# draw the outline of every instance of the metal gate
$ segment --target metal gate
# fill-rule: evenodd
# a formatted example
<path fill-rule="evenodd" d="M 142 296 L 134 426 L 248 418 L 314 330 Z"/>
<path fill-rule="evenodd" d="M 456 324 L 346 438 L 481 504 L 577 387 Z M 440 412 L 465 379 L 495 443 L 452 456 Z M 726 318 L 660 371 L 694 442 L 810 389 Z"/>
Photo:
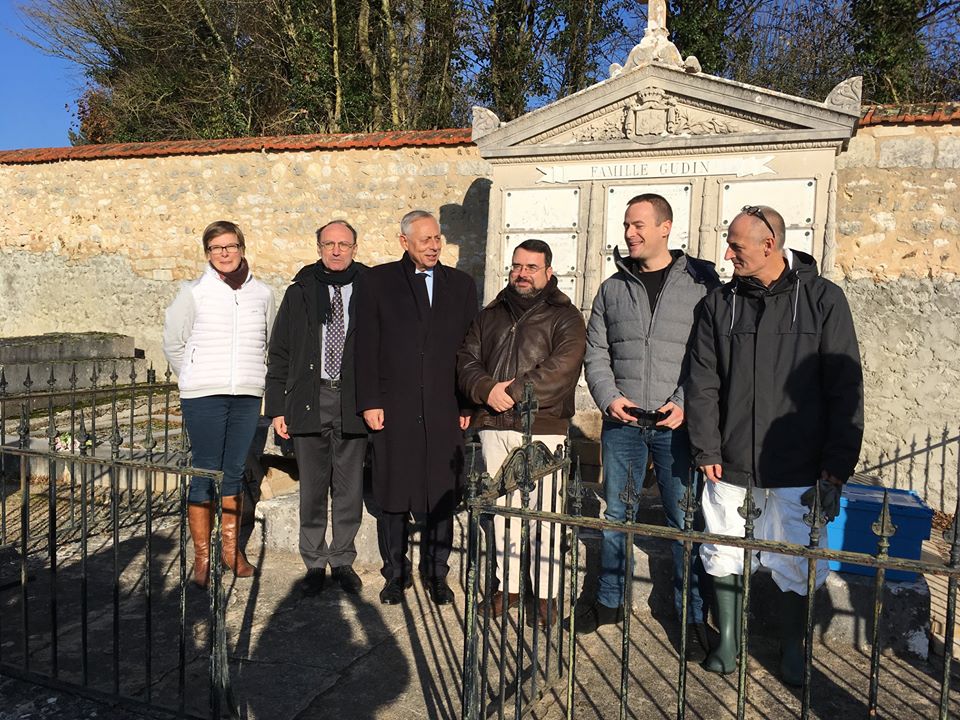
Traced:
<path fill-rule="evenodd" d="M 23 392 L 8 393 L 6 378 L 0 373 L 0 673 L 96 698 L 194 717 L 220 717 L 224 710 L 238 718 L 229 680 L 224 623 L 223 573 L 220 560 L 221 505 L 219 491 L 222 473 L 190 468 L 188 443 L 171 396 L 177 391 L 167 372 L 166 382 L 158 382 L 152 369 L 144 382 L 138 382 L 132 363 L 128 383 L 118 383 L 117 363 L 103 385 L 99 369 L 94 370 L 91 387 L 79 389 L 75 368 L 66 389 L 59 389 L 51 368 L 46 390 L 35 392 L 28 372 Z M 217 489 L 211 548 L 211 577 L 208 593 L 188 584 L 187 487 L 190 476 L 212 478 Z"/>
<path fill-rule="evenodd" d="M 948 576 L 945 654 L 939 681 L 938 717 L 948 718 L 951 686 L 951 662 L 960 561 L 957 513 L 946 537 L 950 545 L 950 558 L 945 564 L 889 557 L 890 540 L 895 534 L 886 491 L 873 531 L 878 539 L 875 555 L 819 548 L 827 520 L 820 511 L 819 494 L 804 520 L 810 528 L 808 546 L 754 539 L 754 525 L 760 513 L 749 490 L 739 513 L 745 518 L 745 537 L 720 536 L 692 530 L 698 505 L 692 468 L 681 505 L 686 522 L 683 531 L 635 521 L 638 497 L 630 477 L 620 498 L 627 508 L 627 523 L 583 516 L 584 487 L 578 466 L 571 460 L 569 444 L 554 451 L 533 439 L 530 430 L 536 403 L 529 385 L 522 405 L 526 428 L 523 444 L 514 450 L 494 476 L 473 468 L 467 484 L 468 533 L 463 702 L 463 720 L 529 716 L 546 690 L 563 688 L 565 718 L 575 717 L 578 653 L 576 638 L 576 607 L 582 570 L 580 532 L 618 531 L 626 536 L 626 564 L 632 568 L 635 537 L 682 541 L 685 559 L 676 688 L 676 718 L 687 716 L 687 601 L 690 578 L 690 557 L 695 544 L 709 542 L 743 549 L 745 567 L 750 567 L 753 553 L 759 550 L 806 558 L 808 599 L 814 596 L 816 560 L 833 560 L 876 568 L 872 613 L 871 655 L 865 716 L 877 717 L 883 647 L 880 632 L 884 609 L 884 577 L 890 569 Z M 556 598 L 557 622 L 540 623 L 540 603 L 525 601 L 529 571 L 540 563 L 543 534 L 560 533 L 562 551 L 548 562 L 559 573 L 561 590 Z M 514 622 L 509 602 L 501 602 L 500 613 L 491 612 L 491 599 L 499 587 L 491 521 L 498 516 L 505 520 L 501 548 L 510 546 L 510 534 L 520 532 L 519 599 Z M 750 690 L 748 645 L 752 576 L 745 572 L 740 623 L 736 716 L 744 719 Z M 630 678 L 632 582 L 624 585 L 623 607 L 627 609 L 620 632 L 619 717 L 626 718 L 631 700 Z M 814 603 L 806 601 L 806 653 L 800 717 L 810 717 L 814 632 Z M 563 489 L 546 502 L 530 503 L 535 488 L 547 478 L 562 478 Z"/>

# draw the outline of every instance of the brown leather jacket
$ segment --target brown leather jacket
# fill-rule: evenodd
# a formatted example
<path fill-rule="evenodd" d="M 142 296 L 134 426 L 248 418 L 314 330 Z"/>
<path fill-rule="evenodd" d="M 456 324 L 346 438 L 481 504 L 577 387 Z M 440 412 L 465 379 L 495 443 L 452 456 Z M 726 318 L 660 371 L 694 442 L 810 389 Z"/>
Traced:
<path fill-rule="evenodd" d="M 565 434 L 575 410 L 575 391 L 585 352 L 585 324 L 582 314 L 552 281 L 544 290 L 544 298 L 515 321 L 505 297 L 506 288 L 475 318 L 458 354 L 458 383 L 460 390 L 478 406 L 473 415 L 471 426 L 478 429 L 489 428 L 522 431 L 522 418 L 515 408 L 502 413 L 493 411 L 484 403 L 496 382 L 516 378 L 506 390 L 516 403 L 522 400 L 525 382 L 532 381 L 539 406 L 533 428 L 536 434 Z"/>

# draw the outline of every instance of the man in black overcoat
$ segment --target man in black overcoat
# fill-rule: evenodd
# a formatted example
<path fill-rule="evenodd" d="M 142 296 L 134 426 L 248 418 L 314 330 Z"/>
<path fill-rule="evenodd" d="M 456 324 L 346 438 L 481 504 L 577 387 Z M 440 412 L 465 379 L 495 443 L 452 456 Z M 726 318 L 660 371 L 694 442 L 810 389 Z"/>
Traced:
<path fill-rule="evenodd" d="M 300 269 L 285 294 L 275 320 L 269 348 L 265 395 L 265 412 L 279 438 L 293 438 L 298 465 L 300 490 L 300 520 L 299 547 L 307 572 L 299 586 L 304 595 L 315 595 L 324 588 L 327 564 L 335 581 L 348 593 L 358 594 L 363 583 L 352 567 L 356 555 L 355 538 L 362 522 L 363 465 L 367 441 L 365 425 L 358 416 L 355 397 L 354 352 L 356 295 L 365 266 L 354 261 L 357 245 L 357 231 L 345 220 L 337 219 L 326 224 L 317 231 L 318 262 Z M 332 498 L 331 543 L 326 540 L 328 498 Z"/>
<path fill-rule="evenodd" d="M 470 413 L 465 400 L 457 394 L 455 377 L 457 352 L 478 309 L 476 286 L 470 275 L 439 263 L 442 240 L 439 223 L 431 213 L 416 209 L 402 218 L 400 244 L 405 252 L 400 260 L 369 269 L 358 297 L 356 350 L 357 406 L 372 433 L 374 497 L 379 507 L 378 534 L 386 583 L 379 596 L 383 604 L 398 604 L 412 582 L 410 562 L 407 557 L 407 519 L 412 512 L 426 521 L 422 535 L 420 570 L 434 603 L 450 604 L 454 597 L 446 581 L 453 536 L 453 511 L 459 501 L 463 466 L 463 432 L 468 426 Z"/>

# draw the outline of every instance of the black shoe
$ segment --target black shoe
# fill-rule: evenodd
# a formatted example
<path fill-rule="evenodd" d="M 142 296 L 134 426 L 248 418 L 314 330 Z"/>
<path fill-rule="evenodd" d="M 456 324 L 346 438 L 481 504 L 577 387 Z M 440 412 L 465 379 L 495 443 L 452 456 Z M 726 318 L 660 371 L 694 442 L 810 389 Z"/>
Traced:
<path fill-rule="evenodd" d="M 324 588 L 326 577 L 326 568 L 308 568 L 306 575 L 300 580 L 300 590 L 303 595 L 308 597 L 319 594 Z"/>
<path fill-rule="evenodd" d="M 454 600 L 454 594 L 452 590 L 448 585 L 445 579 L 441 578 L 433 578 L 428 581 L 426 585 L 429 594 L 433 602 L 438 605 L 445 605 L 452 604 Z"/>
<path fill-rule="evenodd" d="M 706 625 L 703 623 L 690 623 L 687 627 L 687 646 L 686 661 L 691 662 L 702 663 L 706 658 L 710 650 L 709 642 Z"/>
<path fill-rule="evenodd" d="M 616 608 L 609 608 L 596 600 L 583 614 L 577 616 L 575 626 L 575 632 L 578 634 L 587 634 L 595 632 L 601 625 L 614 624 L 622 621 L 624 617 L 624 607 L 621 605 Z"/>
<path fill-rule="evenodd" d="M 360 578 L 351 566 L 342 566 L 332 568 L 331 573 L 332 578 L 338 582 L 344 592 L 355 595 L 359 594 L 363 584 Z"/>
<path fill-rule="evenodd" d="M 383 588 L 380 592 L 379 596 L 381 604 L 392 605 L 400 604 L 403 600 L 406 587 L 399 579 L 392 579 L 387 581 Z"/>

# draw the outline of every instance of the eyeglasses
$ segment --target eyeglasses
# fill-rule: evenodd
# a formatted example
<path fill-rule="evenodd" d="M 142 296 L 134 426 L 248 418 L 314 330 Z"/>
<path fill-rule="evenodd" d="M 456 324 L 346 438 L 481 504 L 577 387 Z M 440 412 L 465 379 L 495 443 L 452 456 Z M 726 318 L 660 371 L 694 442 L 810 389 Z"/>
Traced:
<path fill-rule="evenodd" d="M 340 251 L 346 251 L 353 248 L 357 243 L 335 242 L 329 241 L 327 242 L 318 243 L 319 247 L 327 251 L 333 250 L 335 248 Z"/>
<path fill-rule="evenodd" d="M 209 245 L 206 251 L 212 254 L 233 254 L 239 251 L 241 247 L 239 244 L 231 244 L 222 246 L 218 245 Z"/>
<path fill-rule="evenodd" d="M 769 230 L 775 239 L 777 238 L 777 234 L 770 223 L 765 217 L 760 207 L 758 206 L 744 206 L 741 210 L 742 213 L 759 218 Z"/>
<path fill-rule="evenodd" d="M 521 272 L 521 271 L 525 271 L 529 274 L 535 274 L 540 271 L 544 267 L 538 265 L 530 264 L 522 265 L 524 264 L 511 264 L 511 272 L 517 274 Z"/>

